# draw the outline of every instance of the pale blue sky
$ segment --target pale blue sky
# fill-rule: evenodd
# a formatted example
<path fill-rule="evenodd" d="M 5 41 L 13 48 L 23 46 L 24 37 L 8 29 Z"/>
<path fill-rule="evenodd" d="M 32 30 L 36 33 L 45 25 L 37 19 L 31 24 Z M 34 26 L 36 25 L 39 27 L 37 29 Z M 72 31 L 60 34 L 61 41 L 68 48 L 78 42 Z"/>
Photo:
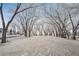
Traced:
<path fill-rule="evenodd" d="M 14 3 L 4 3 L 3 5 L 3 9 L 4 17 L 6 22 L 9 21 L 9 20 L 12 15 L 12 14 L 11 11 L 10 13 L 11 9 L 15 9 L 16 8 L 16 4 Z M 44 5 L 47 7 L 45 8 L 51 8 L 49 7 L 56 8 L 57 4 L 56 3 L 50 4 L 52 3 L 48 3 Z M 23 5 L 22 8 L 27 6 Z M 0 18 L 0 22 L 1 24 L 1 20 Z M 37 4 L 38 6 L 38 3 Z M 28 4 L 27 3 L 27 5 L 28 5 Z"/>
<path fill-rule="evenodd" d="M 4 3 L 3 7 L 5 19 L 7 20 L 9 16 L 10 18 L 11 14 L 11 12 L 10 14 L 11 9 L 15 9 L 16 5 L 15 3 Z M 56 3 L 50 4 L 52 3 L 48 3 L 45 5 L 48 9 L 49 8 L 51 7 L 56 8 L 57 3 L 56 5 Z M 25 7 L 25 6 L 24 5 L 24 7 Z"/>

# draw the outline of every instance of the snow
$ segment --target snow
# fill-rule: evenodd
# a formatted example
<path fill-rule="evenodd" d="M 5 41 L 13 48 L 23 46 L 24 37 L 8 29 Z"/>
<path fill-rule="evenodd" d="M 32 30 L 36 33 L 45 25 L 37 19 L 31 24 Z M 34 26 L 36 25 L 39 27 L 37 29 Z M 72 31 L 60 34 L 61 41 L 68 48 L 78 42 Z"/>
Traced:
<path fill-rule="evenodd" d="M 3 56 L 79 56 L 79 40 L 69 40 L 62 38 L 50 36 L 33 36 L 29 38 L 27 36 L 27 38 L 23 36 L 18 36 L 11 38 L 7 38 L 8 42 L 4 44 L 0 44 L 0 55 Z"/>

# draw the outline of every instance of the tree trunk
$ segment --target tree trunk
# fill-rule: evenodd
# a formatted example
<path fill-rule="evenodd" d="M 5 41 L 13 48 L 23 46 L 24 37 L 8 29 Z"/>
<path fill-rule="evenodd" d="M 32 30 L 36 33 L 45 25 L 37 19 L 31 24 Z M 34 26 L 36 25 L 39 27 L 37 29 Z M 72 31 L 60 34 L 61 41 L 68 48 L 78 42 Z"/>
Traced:
<path fill-rule="evenodd" d="M 30 29 L 29 32 L 29 38 L 31 34 L 31 33 Z"/>
<path fill-rule="evenodd" d="M 66 38 L 66 34 L 64 33 L 62 33 L 61 36 L 61 38 Z"/>
<path fill-rule="evenodd" d="M 26 30 L 24 36 L 27 37 L 27 32 Z"/>
<path fill-rule="evenodd" d="M 71 38 L 72 40 L 76 40 L 76 34 L 73 34 Z"/>
<path fill-rule="evenodd" d="M 54 36 L 58 37 L 58 34 L 56 29 L 56 35 Z"/>
<path fill-rule="evenodd" d="M 2 38 L 1 44 L 2 43 L 6 43 L 6 30 L 3 29 Z"/>
<path fill-rule="evenodd" d="M 45 36 L 49 35 L 47 34 L 49 33 L 45 33 Z"/>

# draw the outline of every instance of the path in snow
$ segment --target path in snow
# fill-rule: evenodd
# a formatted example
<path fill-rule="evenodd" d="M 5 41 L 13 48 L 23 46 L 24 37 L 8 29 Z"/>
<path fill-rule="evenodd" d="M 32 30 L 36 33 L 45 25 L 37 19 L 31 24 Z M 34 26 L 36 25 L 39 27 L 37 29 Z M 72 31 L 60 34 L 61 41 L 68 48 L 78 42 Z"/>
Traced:
<path fill-rule="evenodd" d="M 20 56 L 52 56 L 50 55 L 55 56 L 65 56 L 63 55 L 68 56 L 66 55 L 71 56 L 75 56 L 73 55 L 78 56 L 79 56 L 79 41 L 77 40 L 69 40 L 61 38 L 59 38 L 51 36 L 34 36 L 30 38 L 26 38 L 22 36 L 18 37 L 10 38 L 6 39 L 11 41 L 8 41 L 8 42 L 4 44 L 0 44 L 0 55 L 5 56 L 3 55 L 7 55 L 11 56 L 9 55 L 15 56 L 19 55 Z"/>

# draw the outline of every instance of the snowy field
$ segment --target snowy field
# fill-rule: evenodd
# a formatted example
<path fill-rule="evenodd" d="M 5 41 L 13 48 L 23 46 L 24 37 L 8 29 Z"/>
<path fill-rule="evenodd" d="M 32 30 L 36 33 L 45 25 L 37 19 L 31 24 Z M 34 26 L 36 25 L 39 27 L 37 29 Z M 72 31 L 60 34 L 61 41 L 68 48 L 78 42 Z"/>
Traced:
<path fill-rule="evenodd" d="M 25 36 L 18 36 L 11 38 L 7 38 L 8 42 L 7 40 L 7 43 L 3 44 L 0 43 L 0 56 L 79 56 L 79 40 L 69 40 L 61 38 L 59 38 L 51 36 L 35 36 L 28 38 L 23 37 Z"/>

